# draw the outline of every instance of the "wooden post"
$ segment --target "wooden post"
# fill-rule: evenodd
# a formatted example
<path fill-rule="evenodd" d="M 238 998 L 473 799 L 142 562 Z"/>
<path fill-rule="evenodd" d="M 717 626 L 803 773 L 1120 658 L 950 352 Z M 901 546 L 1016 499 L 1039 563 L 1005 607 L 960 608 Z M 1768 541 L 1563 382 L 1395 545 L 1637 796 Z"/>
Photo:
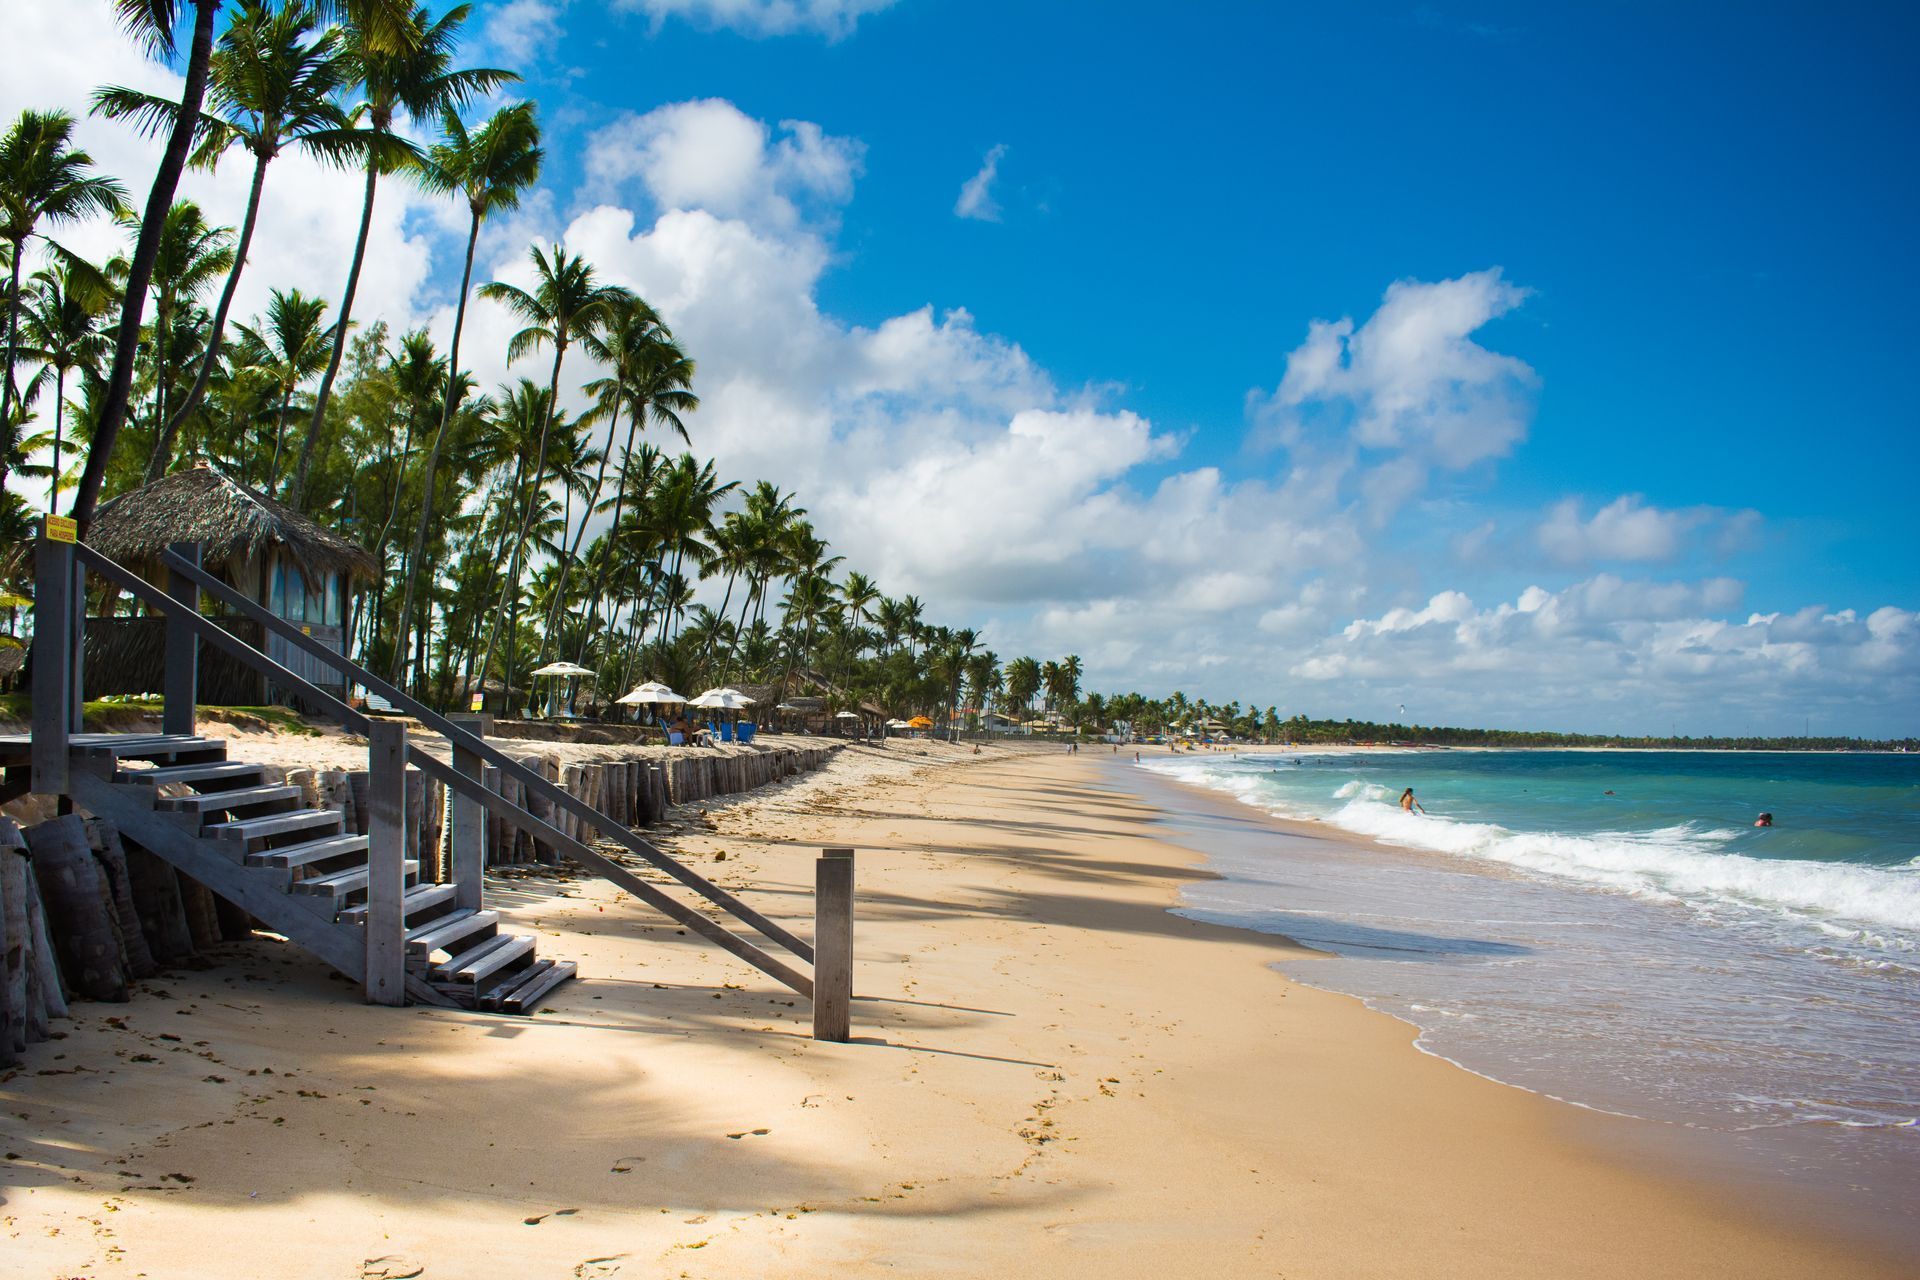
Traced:
<path fill-rule="evenodd" d="M 455 792 L 450 795 L 450 877 L 455 887 L 455 909 L 482 910 L 484 874 L 486 858 L 487 814 L 480 802 Z M 456 771 L 478 783 L 484 782 L 482 758 L 455 743 L 451 760 Z M 491 718 L 479 713 L 448 717 L 454 725 L 483 738 Z"/>
<path fill-rule="evenodd" d="M 826 849 L 816 864 L 816 898 L 813 1024 L 814 1039 L 844 1043 L 850 1039 L 850 1003 L 852 998 L 853 924 L 853 849 Z"/>
<path fill-rule="evenodd" d="M 46 519 L 36 543 L 35 626 L 32 682 L 33 716 L 30 748 L 31 786 L 35 793 L 64 796 L 68 790 L 70 711 L 73 695 L 73 587 L 75 580 L 74 544 L 71 537 L 60 538 L 61 526 L 48 527 L 52 518 Z"/>
<path fill-rule="evenodd" d="M 404 929 L 402 899 L 404 893 L 406 728 L 404 722 L 376 719 L 369 724 L 369 796 L 368 907 L 365 924 L 367 960 L 364 992 L 369 1003 L 397 1006 L 405 1003 Z"/>
<path fill-rule="evenodd" d="M 198 585 L 181 573 L 169 569 L 166 593 L 179 603 L 176 609 L 168 609 L 165 637 L 163 683 L 163 731 L 168 734 L 191 735 L 195 732 L 199 636 L 182 620 L 176 616 L 177 612 L 198 611 L 200 592 Z M 200 543 L 171 543 L 168 551 L 198 567 L 201 562 Z"/>

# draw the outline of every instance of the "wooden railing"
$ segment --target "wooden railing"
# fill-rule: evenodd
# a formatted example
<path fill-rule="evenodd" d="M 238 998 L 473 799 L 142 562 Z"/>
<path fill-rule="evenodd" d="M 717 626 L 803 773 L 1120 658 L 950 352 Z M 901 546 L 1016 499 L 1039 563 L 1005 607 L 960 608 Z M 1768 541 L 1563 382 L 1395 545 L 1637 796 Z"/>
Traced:
<path fill-rule="evenodd" d="M 444 716 L 321 643 L 203 570 L 195 544 L 174 544 L 162 558 L 169 575 L 165 592 L 83 543 L 43 535 L 38 544 L 32 766 L 34 791 L 68 794 L 69 738 L 79 728 L 82 691 L 77 612 L 84 572 L 90 571 L 166 614 L 167 624 L 164 726 L 167 733 L 193 733 L 198 645 L 204 641 L 248 665 L 354 732 L 372 736 L 370 719 L 338 697 L 252 647 L 198 612 L 202 592 L 255 621 L 271 634 L 417 719 L 451 743 L 451 765 L 400 737 L 397 757 L 444 783 L 453 795 L 452 866 L 460 905 L 477 907 L 484 855 L 481 810 L 492 813 L 804 996 L 815 998 L 815 976 L 840 995 L 824 1010 L 816 1000 L 816 1036 L 845 1040 L 845 1000 L 850 997 L 850 945 L 834 945 L 833 975 L 820 971 L 813 946 L 615 821 L 499 750 L 480 733 L 477 716 L 466 725 Z M 546 802 L 662 872 L 806 964 L 817 966 L 812 978 L 581 841 L 531 813 L 482 783 L 482 767 L 491 765 Z M 821 870 L 822 909 L 848 915 L 844 927 L 821 915 L 836 939 L 851 937 L 851 867 Z M 369 766 L 375 776 L 394 771 L 376 757 Z M 392 733 L 380 733 L 381 750 L 394 752 Z M 837 854 L 825 862 L 847 863 Z"/>

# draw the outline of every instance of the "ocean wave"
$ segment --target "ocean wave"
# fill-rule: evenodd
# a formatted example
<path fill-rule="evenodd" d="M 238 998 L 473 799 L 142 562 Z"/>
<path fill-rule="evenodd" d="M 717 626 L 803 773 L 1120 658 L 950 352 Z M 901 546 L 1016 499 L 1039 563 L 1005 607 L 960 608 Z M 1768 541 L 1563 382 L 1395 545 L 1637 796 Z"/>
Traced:
<path fill-rule="evenodd" d="M 1313 814 L 1261 787 L 1259 775 L 1209 761 L 1153 761 L 1154 771 L 1229 793 L 1280 818 L 1313 818 L 1381 842 L 1504 865 L 1652 900 L 1706 909 L 1732 904 L 1792 917 L 1831 936 L 1841 933 L 1831 922 L 1851 922 L 1848 940 L 1875 950 L 1912 953 L 1920 927 L 1920 877 L 1885 867 L 1758 858 L 1715 847 L 1737 838 L 1740 832 L 1693 825 L 1581 835 L 1513 830 L 1497 824 L 1402 812 L 1391 789 L 1358 779 L 1340 785 L 1331 793 L 1336 807 Z"/>

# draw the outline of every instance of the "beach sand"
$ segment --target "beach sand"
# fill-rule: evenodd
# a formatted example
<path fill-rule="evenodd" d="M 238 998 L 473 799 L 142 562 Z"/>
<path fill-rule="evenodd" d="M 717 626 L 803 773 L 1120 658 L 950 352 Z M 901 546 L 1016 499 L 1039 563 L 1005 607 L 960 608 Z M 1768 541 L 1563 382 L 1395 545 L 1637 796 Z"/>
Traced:
<path fill-rule="evenodd" d="M 1268 966 L 1292 944 L 1169 914 L 1196 857 L 1162 839 L 1150 809 L 1102 785 L 1098 756 L 988 754 L 977 759 L 896 741 L 885 750 L 849 749 L 822 773 L 691 816 L 669 840 L 704 871 L 809 933 L 813 858 L 827 844 L 857 847 L 855 1044 L 813 1043 L 805 1003 L 591 879 L 525 878 L 490 886 L 490 903 L 541 934 L 541 953 L 580 960 L 584 977 L 532 1019 L 370 1008 L 306 957 L 265 940 L 237 946 L 218 968 L 166 976 L 125 1006 L 79 1005 L 64 1040 L 32 1049 L 26 1068 L 0 1083 L 0 1269 L 7 1277 L 932 1276 L 1057 1277 L 1870 1277 L 1913 1271 L 1626 1152 L 1621 1121 L 1488 1082 L 1411 1048 L 1412 1029 L 1346 998 L 1290 983 Z"/>

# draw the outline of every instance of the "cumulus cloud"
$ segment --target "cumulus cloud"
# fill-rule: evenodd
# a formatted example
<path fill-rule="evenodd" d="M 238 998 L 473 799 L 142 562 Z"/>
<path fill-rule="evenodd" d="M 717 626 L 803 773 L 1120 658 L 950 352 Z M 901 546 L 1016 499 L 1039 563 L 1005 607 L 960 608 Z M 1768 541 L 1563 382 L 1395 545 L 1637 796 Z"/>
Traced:
<path fill-rule="evenodd" d="M 1703 536 L 1714 551 L 1724 555 L 1745 545 L 1761 522 L 1754 511 L 1730 512 L 1708 507 L 1665 509 L 1647 504 L 1639 495 L 1623 495 L 1586 516 L 1583 501 L 1570 497 L 1553 505 L 1535 532 L 1539 546 L 1550 558 L 1562 564 L 1578 566 L 1607 562 L 1668 563 L 1678 558 Z"/>
<path fill-rule="evenodd" d="M 994 222 L 1000 221 L 1001 210 L 990 189 L 997 178 L 998 166 L 1007 149 L 1005 144 L 997 144 L 988 151 L 979 170 L 963 184 L 954 208 L 956 216 L 966 219 Z"/>
<path fill-rule="evenodd" d="M 569 0 L 507 0 L 486 10 L 480 43 L 487 52 L 501 58 L 506 65 L 524 68 L 543 60 L 558 47 L 563 34 L 560 20 Z"/>
<path fill-rule="evenodd" d="M 1260 435 L 1287 448 L 1297 462 L 1321 467 L 1342 476 L 1382 521 L 1422 490 L 1433 470 L 1458 471 L 1508 454 L 1527 434 L 1533 411 L 1534 372 L 1523 360 L 1488 349 L 1472 337 L 1482 326 L 1520 306 L 1528 294 L 1495 268 L 1439 282 L 1404 280 L 1391 284 L 1374 314 L 1358 327 L 1351 318 L 1312 321 L 1305 341 L 1287 356 L 1285 374 L 1274 391 L 1250 396 L 1249 409 Z"/>
<path fill-rule="evenodd" d="M 705 29 L 726 28 L 751 36 L 770 36 L 812 32 L 836 41 L 851 34 L 862 17 L 890 8 L 897 0 L 615 0 L 616 7 L 647 16 L 656 26 L 670 18 L 681 18 Z"/>
<path fill-rule="evenodd" d="M 1741 622 L 1722 615 L 1738 606 L 1744 587 L 1730 578 L 1650 583 L 1601 574 L 1556 591 L 1531 586 L 1514 600 L 1483 609 L 1458 590 L 1438 593 L 1419 608 L 1399 608 L 1350 622 L 1338 635 L 1324 638 L 1289 668 L 1302 681 L 1368 687 L 1380 698 L 1422 702 L 1427 720 L 1540 720 L 1543 707 L 1556 707 L 1588 729 L 1646 730 L 1669 716 L 1713 717 L 1698 733 L 1750 722 L 1780 732 L 1797 729 L 1803 715 L 1839 716 L 1849 729 L 1870 723 L 1892 733 L 1896 725 L 1879 710 L 1889 701 L 1910 704 L 1920 692 L 1920 614 L 1889 606 L 1866 615 L 1816 605 L 1790 613 L 1752 613 Z"/>
<path fill-rule="evenodd" d="M 601 197 L 616 198 L 636 188 L 661 210 L 703 210 L 717 216 L 788 228 L 799 221 L 803 208 L 827 209 L 846 203 L 861 170 L 865 147 L 858 141 L 827 135 L 816 123 L 782 120 L 777 132 L 723 100 L 709 99 L 670 104 L 642 114 L 627 113 L 591 134 L 584 157 L 590 188 Z"/>

